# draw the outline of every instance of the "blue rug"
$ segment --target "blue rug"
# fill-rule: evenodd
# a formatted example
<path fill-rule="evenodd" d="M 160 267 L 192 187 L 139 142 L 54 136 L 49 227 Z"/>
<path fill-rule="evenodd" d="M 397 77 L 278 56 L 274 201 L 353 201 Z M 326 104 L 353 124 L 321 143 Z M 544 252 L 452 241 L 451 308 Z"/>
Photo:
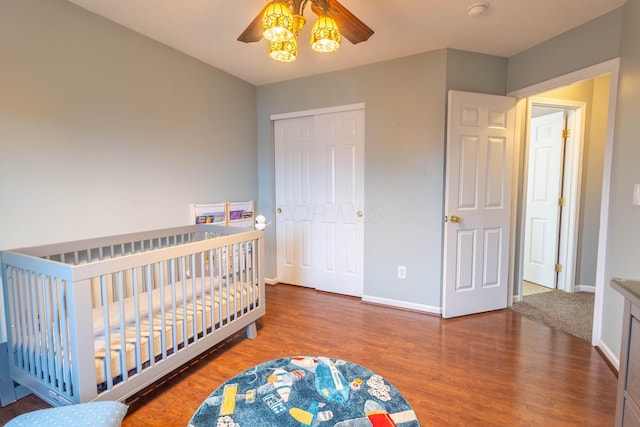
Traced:
<path fill-rule="evenodd" d="M 256 366 L 231 378 L 215 390 L 196 411 L 189 423 L 188 427 L 283 427 L 287 426 L 338 427 L 415 427 L 419 426 L 415 412 L 398 390 L 383 378 L 366 368 L 346 361 L 320 357 L 300 356 L 273 360 Z"/>

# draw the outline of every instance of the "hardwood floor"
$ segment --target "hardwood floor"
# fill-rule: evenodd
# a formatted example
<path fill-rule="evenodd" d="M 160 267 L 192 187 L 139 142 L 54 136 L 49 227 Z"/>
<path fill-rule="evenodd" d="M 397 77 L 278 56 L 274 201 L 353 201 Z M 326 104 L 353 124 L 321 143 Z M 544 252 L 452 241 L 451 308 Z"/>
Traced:
<path fill-rule="evenodd" d="M 287 285 L 267 286 L 267 313 L 260 323 L 257 339 L 247 340 L 242 332 L 128 401 L 130 408 L 123 423 L 124 427 L 167 426 L 185 426 L 202 401 L 220 384 L 230 377 L 261 362 L 290 355 L 329 356 L 360 364 L 383 376 L 401 391 L 414 408 L 422 426 L 608 426 L 614 423 L 616 377 L 603 358 L 587 342 L 532 321 L 510 310 L 505 310 L 446 320 L 433 316 L 361 303 L 359 299 L 320 292 Z M 47 405 L 36 397 L 31 396 L 0 410 L 0 423 L 21 413 Z"/>

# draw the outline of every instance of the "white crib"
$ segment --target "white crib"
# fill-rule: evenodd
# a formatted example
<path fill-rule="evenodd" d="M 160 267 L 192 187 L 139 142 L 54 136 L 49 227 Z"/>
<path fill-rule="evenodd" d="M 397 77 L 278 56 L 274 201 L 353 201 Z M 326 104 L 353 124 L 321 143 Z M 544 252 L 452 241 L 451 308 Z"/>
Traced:
<path fill-rule="evenodd" d="M 8 331 L 9 364 L 12 378 L 54 406 L 101 400 L 123 400 L 245 327 L 249 338 L 254 338 L 257 332 L 255 321 L 265 314 L 265 299 L 263 266 L 264 232 L 205 224 L 189 226 L 7 251 L 1 253 Z"/>

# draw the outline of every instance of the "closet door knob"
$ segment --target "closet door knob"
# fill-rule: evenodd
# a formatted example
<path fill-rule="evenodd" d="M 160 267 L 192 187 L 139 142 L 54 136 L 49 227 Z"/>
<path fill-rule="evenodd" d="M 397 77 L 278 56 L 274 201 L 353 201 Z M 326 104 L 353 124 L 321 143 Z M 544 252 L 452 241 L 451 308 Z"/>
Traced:
<path fill-rule="evenodd" d="M 278 214 L 282 213 L 282 209 L 281 208 L 277 208 L 277 212 Z"/>
<path fill-rule="evenodd" d="M 362 211 L 358 211 L 357 214 L 358 217 L 363 217 L 363 213 Z"/>

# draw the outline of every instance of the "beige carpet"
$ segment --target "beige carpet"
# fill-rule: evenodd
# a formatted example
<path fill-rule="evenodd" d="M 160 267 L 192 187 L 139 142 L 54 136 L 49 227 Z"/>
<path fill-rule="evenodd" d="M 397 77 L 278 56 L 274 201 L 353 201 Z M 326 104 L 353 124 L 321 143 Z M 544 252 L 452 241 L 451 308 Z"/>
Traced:
<path fill-rule="evenodd" d="M 556 290 L 545 291 L 528 295 L 524 292 L 525 296 L 521 302 L 514 303 L 511 309 L 527 317 L 551 327 L 568 333 L 591 343 L 594 300 L 595 293 L 584 292 L 568 293 Z"/>
<path fill-rule="evenodd" d="M 530 282 L 526 281 L 522 281 L 522 292 L 523 296 L 553 291 L 555 289 L 553 289 L 543 286 Z"/>

